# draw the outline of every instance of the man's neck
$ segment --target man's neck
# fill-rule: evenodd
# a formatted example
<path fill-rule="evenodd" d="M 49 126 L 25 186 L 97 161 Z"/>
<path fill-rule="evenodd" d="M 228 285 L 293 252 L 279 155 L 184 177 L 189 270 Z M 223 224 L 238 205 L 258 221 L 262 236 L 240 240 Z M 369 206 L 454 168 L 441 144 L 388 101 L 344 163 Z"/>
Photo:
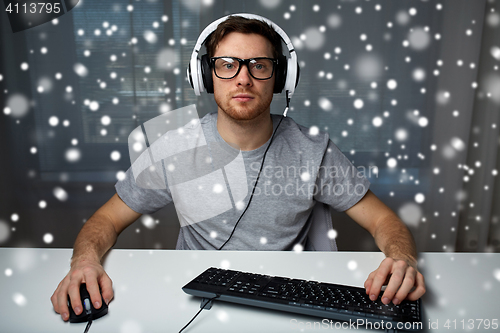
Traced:
<path fill-rule="evenodd" d="M 217 120 L 217 129 L 222 138 L 228 143 L 236 146 L 243 151 L 255 150 L 265 144 L 270 138 L 272 134 L 273 128 L 272 120 L 269 112 L 266 112 L 254 119 L 250 120 L 236 120 L 227 116 L 223 111 L 219 110 Z"/>

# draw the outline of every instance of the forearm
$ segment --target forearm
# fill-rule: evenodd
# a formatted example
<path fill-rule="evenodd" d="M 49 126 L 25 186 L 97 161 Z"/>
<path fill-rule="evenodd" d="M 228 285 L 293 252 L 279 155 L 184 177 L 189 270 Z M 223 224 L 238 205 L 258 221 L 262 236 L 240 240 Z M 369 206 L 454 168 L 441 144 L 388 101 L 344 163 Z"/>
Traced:
<path fill-rule="evenodd" d="M 417 254 L 414 240 L 409 230 L 399 218 L 394 214 L 382 218 L 377 224 L 377 226 L 373 234 L 376 244 L 386 256 L 395 259 L 403 259 L 416 268 L 417 260 Z"/>
<path fill-rule="evenodd" d="M 95 213 L 84 225 L 77 237 L 75 242 L 71 264 L 75 263 L 77 261 L 87 260 L 100 263 L 102 258 L 106 253 L 116 242 L 118 235 L 110 220 L 110 218 L 103 214 Z"/>

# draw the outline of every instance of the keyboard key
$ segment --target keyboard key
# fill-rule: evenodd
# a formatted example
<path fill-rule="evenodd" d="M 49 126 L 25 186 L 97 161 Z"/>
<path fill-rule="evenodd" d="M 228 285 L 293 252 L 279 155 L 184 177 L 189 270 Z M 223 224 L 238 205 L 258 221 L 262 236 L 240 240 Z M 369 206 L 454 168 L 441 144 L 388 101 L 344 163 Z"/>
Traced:
<path fill-rule="evenodd" d="M 334 307 L 325 307 L 325 309 L 326 311 L 339 312 L 339 309 Z"/>

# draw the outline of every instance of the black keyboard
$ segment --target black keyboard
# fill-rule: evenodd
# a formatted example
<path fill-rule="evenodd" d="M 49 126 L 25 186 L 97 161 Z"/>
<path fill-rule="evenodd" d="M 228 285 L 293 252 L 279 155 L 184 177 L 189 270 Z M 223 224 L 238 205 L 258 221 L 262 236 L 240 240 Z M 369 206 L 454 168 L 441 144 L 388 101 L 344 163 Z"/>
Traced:
<path fill-rule="evenodd" d="M 218 300 L 314 316 L 337 321 L 345 321 L 356 322 L 362 325 L 356 328 L 389 328 L 406 331 L 418 331 L 422 329 L 421 305 L 420 300 L 414 301 L 406 300 L 397 305 L 390 304 L 385 305 L 380 301 L 381 296 L 375 301 L 371 301 L 363 288 L 327 283 L 249 273 L 240 271 L 219 269 L 211 267 L 202 273 L 182 288 L 187 294 L 207 299 L 214 298 Z"/>

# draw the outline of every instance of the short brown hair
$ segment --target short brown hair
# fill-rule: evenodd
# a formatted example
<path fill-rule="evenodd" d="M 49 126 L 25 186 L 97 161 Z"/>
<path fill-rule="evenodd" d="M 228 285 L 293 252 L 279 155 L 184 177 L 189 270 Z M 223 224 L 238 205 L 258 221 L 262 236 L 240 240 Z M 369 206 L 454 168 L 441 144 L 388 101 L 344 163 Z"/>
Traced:
<path fill-rule="evenodd" d="M 239 16 L 230 16 L 230 17 L 218 25 L 217 29 L 208 36 L 205 43 L 208 57 L 211 58 L 215 53 L 216 47 L 225 36 L 232 32 L 237 32 L 247 34 L 255 33 L 264 37 L 270 41 L 272 48 L 273 58 L 277 59 L 278 57 L 282 55 L 282 51 L 281 36 L 266 22 L 256 19 L 249 19 Z"/>

